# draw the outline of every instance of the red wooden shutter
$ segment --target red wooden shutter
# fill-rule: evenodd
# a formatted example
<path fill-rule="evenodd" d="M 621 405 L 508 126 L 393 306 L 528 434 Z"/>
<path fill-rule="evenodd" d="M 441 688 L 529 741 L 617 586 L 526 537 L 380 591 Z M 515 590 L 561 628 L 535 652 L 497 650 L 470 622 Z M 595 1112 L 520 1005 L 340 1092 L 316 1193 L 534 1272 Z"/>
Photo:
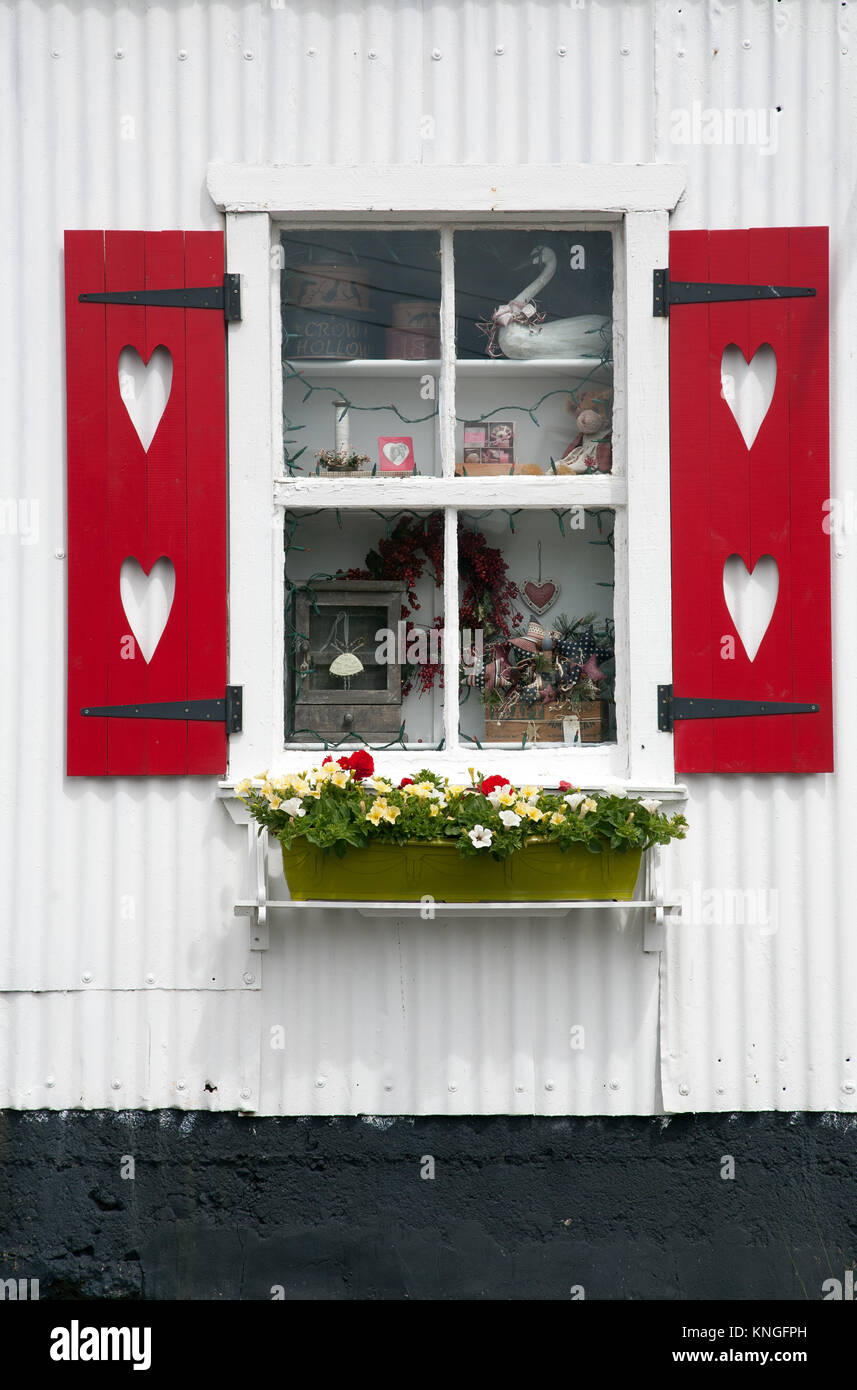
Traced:
<path fill-rule="evenodd" d="M 670 281 L 815 287 L 815 297 L 678 304 L 670 309 L 670 371 L 673 684 L 674 697 L 817 703 L 819 712 L 675 721 L 675 767 L 678 772 L 819 772 L 833 769 L 830 589 L 830 539 L 824 528 L 824 503 L 829 497 L 828 408 L 828 236 L 826 228 L 672 232 L 670 240 Z M 736 553 L 752 572 L 761 556 L 772 555 L 780 574 L 774 616 L 751 663 L 730 618 L 723 590 L 724 563 Z M 722 394 L 721 363 L 725 347 L 735 343 L 748 363 L 766 342 L 778 359 L 776 382 L 770 405 L 750 451 Z"/>
<path fill-rule="evenodd" d="M 67 768 L 69 775 L 225 773 L 227 762 L 226 722 L 81 716 L 82 708 L 225 697 L 227 672 L 225 316 L 215 310 L 79 302 L 79 294 L 223 286 L 223 235 L 218 232 L 85 232 L 65 233 L 68 426 L 68 707 Z M 122 561 L 133 556 L 147 575 L 161 556 L 175 567 L 175 593 L 166 626 L 148 665 L 131 634 L 119 591 Z M 173 371 L 169 399 L 148 451 L 144 450 L 119 393 L 118 362 L 123 347 L 133 347 L 146 364 L 160 344 L 172 355 Z"/>

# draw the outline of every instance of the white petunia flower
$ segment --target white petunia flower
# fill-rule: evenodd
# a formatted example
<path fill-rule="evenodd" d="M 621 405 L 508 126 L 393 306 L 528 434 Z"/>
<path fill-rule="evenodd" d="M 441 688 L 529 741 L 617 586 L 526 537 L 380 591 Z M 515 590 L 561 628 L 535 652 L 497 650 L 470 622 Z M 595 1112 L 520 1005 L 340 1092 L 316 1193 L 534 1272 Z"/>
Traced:
<path fill-rule="evenodd" d="M 585 794 L 581 792 L 577 792 L 575 793 L 567 794 L 563 799 L 569 806 L 572 810 L 576 809 L 586 798 Z"/>
<path fill-rule="evenodd" d="M 306 813 L 301 804 L 301 799 L 298 797 L 293 797 L 288 800 L 282 801 L 281 808 L 289 815 L 293 817 L 303 817 Z"/>
<path fill-rule="evenodd" d="M 521 823 L 521 817 L 511 810 L 505 810 L 500 812 L 500 819 L 507 828 L 518 827 Z"/>
<path fill-rule="evenodd" d="M 640 805 L 648 812 L 655 813 L 662 804 L 661 800 L 653 798 L 642 798 L 640 801 Z"/>
<path fill-rule="evenodd" d="M 493 837 L 492 832 L 481 825 L 476 825 L 469 833 L 469 837 L 473 845 L 477 848 L 490 847 Z"/>
<path fill-rule="evenodd" d="M 621 783 L 617 781 L 605 782 L 603 788 L 604 794 L 613 796 L 619 798 L 624 798 L 628 796 L 628 792 L 625 786 Z"/>

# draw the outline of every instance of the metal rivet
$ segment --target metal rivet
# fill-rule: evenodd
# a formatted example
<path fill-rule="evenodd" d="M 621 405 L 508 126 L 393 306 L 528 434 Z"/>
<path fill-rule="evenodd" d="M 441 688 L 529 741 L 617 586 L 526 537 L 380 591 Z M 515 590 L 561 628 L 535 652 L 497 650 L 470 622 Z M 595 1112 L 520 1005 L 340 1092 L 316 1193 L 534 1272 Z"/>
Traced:
<path fill-rule="evenodd" d="M 683 1096 L 688 1095 L 690 1091 L 690 1087 L 687 1083 L 683 1083 L 678 1086 L 679 1093 Z"/>
<path fill-rule="evenodd" d="M 245 50 L 243 56 L 246 61 L 252 61 L 254 58 L 254 52 L 251 50 Z"/>
<path fill-rule="evenodd" d="M 505 51 L 505 46 L 501 44 L 495 46 L 495 54 L 499 56 L 503 55 Z"/>
<path fill-rule="evenodd" d="M 853 1094 L 855 1090 L 855 1083 L 852 1081 L 847 1081 L 843 1083 L 842 1088 L 843 1091 L 848 1094 Z"/>
<path fill-rule="evenodd" d="M 184 1080 L 178 1080 L 176 1083 L 176 1089 L 183 1092 L 186 1088 L 186 1084 Z"/>
<path fill-rule="evenodd" d="M 558 56 L 563 57 L 567 56 L 568 51 L 566 46 L 559 46 L 557 49 Z"/>
<path fill-rule="evenodd" d="M 92 982 L 93 976 L 91 972 L 85 972 L 81 975 L 81 979 L 83 983 L 87 984 Z"/>
<path fill-rule="evenodd" d="M 117 1090 L 121 1089 L 122 1084 L 121 1080 L 117 1079 L 113 1079 L 111 1083 L 112 1089 Z"/>
<path fill-rule="evenodd" d="M 117 59 L 123 59 L 125 55 L 125 50 L 122 48 L 117 48 L 114 53 L 114 57 Z"/>
<path fill-rule="evenodd" d="M 54 552 L 56 558 L 61 559 L 65 558 L 65 553 L 66 553 L 64 549 L 58 549 Z"/>
<path fill-rule="evenodd" d="M 555 1082 L 552 1080 L 546 1080 L 544 1084 L 545 1090 L 551 1091 L 555 1089 Z"/>
<path fill-rule="evenodd" d="M 248 1101 L 251 1097 L 252 1093 L 250 1089 L 245 1087 L 240 1092 L 240 1098 Z"/>
<path fill-rule="evenodd" d="M 185 61 L 188 56 L 187 50 L 183 49 L 178 51 L 178 61 Z"/>
<path fill-rule="evenodd" d="M 455 1092 L 458 1088 L 458 1084 L 454 1082 L 450 1082 L 447 1089 L 451 1092 Z"/>
<path fill-rule="evenodd" d="M 317 1078 L 314 1085 L 318 1088 L 322 1088 L 325 1086 L 325 1082 L 324 1078 Z"/>
<path fill-rule="evenodd" d="M 438 48 L 434 48 L 431 53 L 432 60 L 439 61 L 442 57 L 442 51 Z"/>
<path fill-rule="evenodd" d="M 244 982 L 248 985 L 254 984 L 256 979 L 255 975 L 250 972 L 245 972 L 243 976 Z"/>
<path fill-rule="evenodd" d="M 54 1076 L 50 1076 L 46 1078 L 45 1085 L 49 1089 L 54 1087 L 56 1083 Z"/>
<path fill-rule="evenodd" d="M 152 985 L 156 982 L 156 976 L 150 973 L 146 975 L 145 979 L 147 984 Z"/>

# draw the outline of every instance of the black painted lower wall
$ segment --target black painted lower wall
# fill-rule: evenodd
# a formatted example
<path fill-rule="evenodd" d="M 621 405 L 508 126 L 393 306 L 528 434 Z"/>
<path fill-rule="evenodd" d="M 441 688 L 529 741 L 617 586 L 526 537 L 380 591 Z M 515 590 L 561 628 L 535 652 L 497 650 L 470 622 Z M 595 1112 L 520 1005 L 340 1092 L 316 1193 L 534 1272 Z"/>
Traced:
<path fill-rule="evenodd" d="M 264 1118 L 166 1112 L 0 1112 L 0 1279 L 39 1279 L 40 1298 L 195 1299 L 558 1299 L 822 1299 L 824 1280 L 842 1277 L 857 1258 L 857 1119 L 835 1115 L 753 1115 L 638 1118 Z"/>

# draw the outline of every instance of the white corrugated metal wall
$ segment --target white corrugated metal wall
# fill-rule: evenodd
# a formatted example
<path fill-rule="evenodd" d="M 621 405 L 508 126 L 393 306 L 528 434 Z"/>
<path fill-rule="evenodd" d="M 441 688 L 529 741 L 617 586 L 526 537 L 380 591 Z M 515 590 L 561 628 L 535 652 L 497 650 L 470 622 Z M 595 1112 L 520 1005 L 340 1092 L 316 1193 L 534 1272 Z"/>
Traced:
<path fill-rule="evenodd" d="M 639 928 L 590 923 L 338 923 L 275 930 L 262 969 L 231 906 L 248 888 L 245 842 L 205 780 L 64 780 L 64 402 L 61 232 L 67 227 L 219 227 L 203 181 L 209 160 L 264 162 L 686 162 L 689 178 L 675 227 L 831 224 L 833 494 L 843 497 L 853 485 L 855 306 L 854 274 L 855 6 L 832 0 L 483 0 L 357 3 L 327 0 L 105 6 L 22 2 L 0 8 L 0 168 L 6 193 L 0 228 L 2 307 L 0 499 L 25 502 L 19 517 L 38 531 L 15 535 L 7 505 L 0 540 L 0 1106 L 247 1108 L 267 1113 L 432 1112 L 648 1113 L 658 1109 L 853 1109 L 857 1103 L 857 1027 L 850 906 L 857 890 L 848 831 L 857 746 L 848 698 L 856 675 L 854 538 L 840 544 L 833 576 L 838 773 L 833 777 L 690 778 L 691 838 L 670 853 L 672 884 L 690 890 L 693 922 L 670 930 L 661 969 L 660 1038 L 657 957 L 642 954 Z M 775 149 L 670 144 L 672 111 L 697 103 L 739 109 L 778 109 Z M 758 918 L 728 925 L 725 892 L 735 887 Z M 585 1025 L 585 1049 L 569 1048 L 571 1025 Z M 275 1024 L 286 1030 L 283 1050 L 268 1045 Z M 435 117 L 433 139 L 420 135 L 423 115 Z"/>

